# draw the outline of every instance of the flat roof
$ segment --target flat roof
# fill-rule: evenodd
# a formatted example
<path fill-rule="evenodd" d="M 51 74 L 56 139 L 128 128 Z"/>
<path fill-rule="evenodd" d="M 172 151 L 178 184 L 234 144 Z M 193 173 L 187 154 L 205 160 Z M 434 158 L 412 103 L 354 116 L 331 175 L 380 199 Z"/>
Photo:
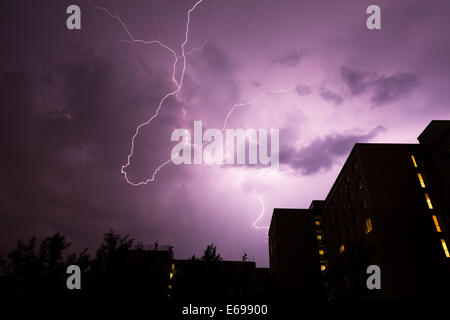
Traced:
<path fill-rule="evenodd" d="M 337 184 L 338 184 L 342 177 L 343 173 L 347 167 L 353 155 L 359 147 L 370 147 L 374 148 L 385 147 L 408 146 L 417 146 L 420 144 L 416 143 L 355 143 L 346 160 L 339 173 L 325 199 L 325 202 L 327 202 L 330 196 L 330 195 L 334 190 Z"/>
<path fill-rule="evenodd" d="M 302 212 L 306 213 L 307 212 L 313 212 L 315 211 L 311 209 L 301 208 L 274 208 L 273 211 L 269 227 L 268 233 L 269 235 L 272 229 L 273 222 L 275 215 L 286 214 L 293 214 Z"/>
<path fill-rule="evenodd" d="M 450 129 L 450 120 L 432 120 L 422 132 L 417 139 L 422 144 L 436 144 Z"/>

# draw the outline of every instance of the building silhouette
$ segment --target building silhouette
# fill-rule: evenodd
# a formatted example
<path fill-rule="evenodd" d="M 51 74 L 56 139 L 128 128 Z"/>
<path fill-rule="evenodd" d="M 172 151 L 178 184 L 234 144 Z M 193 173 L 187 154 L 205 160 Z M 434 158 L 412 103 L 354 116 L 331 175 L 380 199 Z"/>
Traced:
<path fill-rule="evenodd" d="M 267 296 L 268 288 L 267 289 L 269 273 L 267 268 L 256 268 L 255 262 L 247 261 L 213 261 L 191 260 L 174 260 L 172 264 L 173 272 L 173 277 L 169 285 L 171 289 L 171 299 L 179 303 L 203 303 L 208 302 L 213 303 L 247 301 L 245 302 L 258 301 L 266 301 L 270 298 Z"/>
<path fill-rule="evenodd" d="M 274 279 L 275 287 L 275 292 L 278 299 L 293 298 L 312 300 L 323 300 L 326 296 L 328 282 L 325 270 L 327 265 L 326 252 L 321 221 L 321 217 L 324 201 L 313 201 L 309 209 L 274 209 L 269 231 L 269 247 L 270 269 Z"/>
<path fill-rule="evenodd" d="M 102 290 L 106 288 L 105 294 L 127 299 L 139 299 L 143 297 L 156 303 L 166 302 L 170 291 L 168 286 L 173 276 L 173 271 L 171 267 L 173 259 L 173 252 L 164 247 L 156 249 L 145 249 L 143 248 L 120 251 L 113 255 L 112 260 L 106 270 L 106 282 L 101 284 Z"/>
<path fill-rule="evenodd" d="M 122 251 L 115 253 L 109 266 L 106 271 L 106 281 L 101 283 L 102 294 L 117 300 L 126 301 L 138 301 L 143 300 L 149 303 L 160 305 L 199 303 L 242 302 L 256 302 L 271 301 L 270 275 L 268 268 L 257 268 L 254 261 L 234 261 L 191 259 L 173 259 L 173 250 L 167 250 L 168 246 L 162 246 L 157 248 L 145 247 L 140 247 Z"/>
<path fill-rule="evenodd" d="M 330 299 L 402 299 L 449 298 L 449 287 L 450 255 L 448 249 L 448 234 L 450 203 L 450 121 L 432 121 L 420 135 L 418 144 L 355 144 L 326 198 L 318 210 L 313 201 L 311 209 L 274 209 L 269 236 L 270 266 L 280 292 L 302 292 L 305 296 L 313 285 L 296 280 L 301 278 L 314 279 L 317 289 L 327 280 L 327 294 Z M 369 290 L 366 285 L 367 269 L 371 265 L 378 265 L 381 269 L 381 290 Z M 323 278 L 312 277 L 311 266 L 322 272 Z M 285 277 L 287 269 L 291 275 L 297 272 L 290 283 Z M 317 249 L 324 250 L 323 256 L 327 259 L 318 259 Z M 314 234 L 321 239 L 313 243 Z M 312 221 L 320 227 L 314 230 Z M 301 249 L 308 246 L 313 248 L 309 250 Z"/>

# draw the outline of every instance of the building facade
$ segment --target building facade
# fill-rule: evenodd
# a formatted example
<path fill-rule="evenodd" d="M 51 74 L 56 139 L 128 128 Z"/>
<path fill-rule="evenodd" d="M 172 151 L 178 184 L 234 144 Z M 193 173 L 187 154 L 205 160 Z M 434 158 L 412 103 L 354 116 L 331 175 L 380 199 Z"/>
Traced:
<path fill-rule="evenodd" d="M 448 234 L 450 203 L 450 121 L 432 121 L 419 137 L 419 144 L 355 144 L 349 156 L 316 216 L 321 217 L 321 236 L 326 264 L 320 264 L 320 268 L 326 270 L 329 298 L 334 299 L 404 299 L 449 298 L 449 286 L 450 256 L 448 248 Z M 284 254 L 287 248 L 279 249 L 279 243 L 284 236 L 278 236 L 274 233 L 269 241 L 272 245 L 271 262 L 272 267 L 272 256 L 279 261 L 290 260 L 294 263 L 298 263 L 297 259 Z M 367 268 L 371 265 L 378 265 L 381 270 L 381 290 L 369 290 L 366 283 L 368 277 Z M 284 228 L 278 228 L 276 232 L 294 236 L 293 230 L 302 224 L 290 216 L 291 224 Z M 291 242 L 300 242 L 304 244 L 295 244 L 294 248 L 309 245 L 314 248 L 317 246 L 305 241 L 304 236 L 291 237 Z M 291 283 L 290 291 L 300 287 L 295 283 Z M 273 270 L 276 274 L 279 267 L 275 260 Z M 276 221 L 276 208 L 272 219 Z M 297 231 L 306 232 L 302 228 Z"/>
<path fill-rule="evenodd" d="M 269 230 L 269 247 L 270 269 L 275 285 L 275 294 L 279 299 L 290 298 L 295 298 L 311 300 L 321 300 L 326 298 L 327 287 L 328 283 L 326 279 L 327 275 L 327 265 L 326 252 L 323 233 L 321 223 L 321 217 L 323 201 L 313 201 L 309 209 L 274 209 Z"/>

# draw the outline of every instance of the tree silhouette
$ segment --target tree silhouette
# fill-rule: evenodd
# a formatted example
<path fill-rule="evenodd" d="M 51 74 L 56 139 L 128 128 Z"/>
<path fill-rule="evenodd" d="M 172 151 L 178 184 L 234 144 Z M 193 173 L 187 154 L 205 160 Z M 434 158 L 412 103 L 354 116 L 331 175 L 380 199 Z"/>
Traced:
<path fill-rule="evenodd" d="M 39 249 L 36 253 L 36 237 L 33 237 L 26 243 L 19 241 L 16 248 L 7 255 L 7 259 L 2 258 L 0 264 L 0 271 L 2 275 L 2 281 L 1 285 L 3 290 L 10 300 L 24 300 L 38 298 L 43 299 L 58 296 L 62 289 L 65 288 L 65 272 L 68 262 L 75 261 L 86 267 L 89 263 L 89 258 L 86 251 L 82 252 L 78 258 L 75 253 L 65 259 L 64 254 L 71 244 L 66 241 L 64 234 L 63 236 L 58 232 L 41 241 Z"/>
<path fill-rule="evenodd" d="M 50 274 L 56 272 L 61 272 L 60 268 L 64 268 L 63 252 L 69 248 L 71 244 L 65 241 L 65 236 L 58 232 L 53 235 L 45 238 L 41 243 L 38 257 L 40 265 Z"/>
<path fill-rule="evenodd" d="M 244 251 L 244 255 L 242 257 L 242 261 L 244 262 L 248 260 L 248 256 L 246 251 Z"/>
<path fill-rule="evenodd" d="M 16 249 L 11 252 L 7 255 L 7 259 L 2 258 L 1 265 L 1 273 L 3 276 L 2 286 L 3 288 L 2 293 L 8 294 L 8 298 L 2 296 L 2 300 L 6 298 L 22 300 L 35 291 L 41 281 L 42 275 L 42 269 L 38 262 L 38 258 L 35 251 L 36 241 L 36 237 L 33 237 L 26 243 L 18 241 Z"/>
<path fill-rule="evenodd" d="M 112 279 L 114 276 L 111 269 L 114 265 L 114 260 L 117 256 L 118 253 L 129 250 L 133 246 L 134 240 L 127 234 L 123 237 L 110 229 L 107 233 L 104 234 L 102 242 L 96 252 L 95 258 L 92 262 L 90 272 L 88 276 L 92 291 L 96 295 L 105 297 L 112 293 L 112 287 L 111 281 L 114 282 Z"/>
<path fill-rule="evenodd" d="M 111 259 L 114 254 L 118 252 L 129 250 L 133 246 L 134 240 L 127 234 L 123 237 L 116 233 L 110 229 L 109 232 L 105 233 L 103 237 L 103 241 L 100 246 L 96 253 L 96 256 L 94 264 L 98 268 L 104 269 Z"/>
<path fill-rule="evenodd" d="M 90 256 L 88 252 L 88 248 L 85 248 L 84 250 L 80 252 L 78 257 L 76 253 L 72 253 L 72 254 L 68 256 L 66 265 L 70 265 L 74 264 L 80 267 L 81 271 L 84 273 L 90 269 L 92 261 L 91 262 Z"/>
<path fill-rule="evenodd" d="M 18 241 L 16 248 L 5 256 L 0 256 L 0 301 L 5 304 L 11 302 L 22 302 L 57 303 L 74 299 L 81 299 L 76 301 L 88 301 L 97 299 L 111 303 L 120 302 L 128 297 L 147 298 L 152 294 L 156 297 L 162 297 L 166 300 L 167 292 L 166 274 L 163 281 L 157 274 L 153 280 L 152 270 L 157 270 L 162 262 L 158 261 L 136 267 L 139 272 L 123 271 L 128 269 L 129 258 L 138 259 L 148 257 L 139 241 L 136 246 L 138 253 L 128 252 L 134 246 L 134 240 L 127 233 L 124 237 L 111 230 L 105 233 L 93 259 L 90 258 L 87 248 L 78 253 L 67 254 L 70 245 L 65 236 L 59 232 L 45 238 L 39 243 L 35 236 L 27 242 Z M 224 260 L 217 252 L 217 247 L 212 242 L 205 249 L 202 257 L 197 258 L 194 254 L 191 258 L 194 262 L 185 266 L 185 271 L 190 272 L 191 278 L 184 287 L 189 290 L 195 286 L 209 289 L 198 293 L 198 297 L 207 298 L 208 292 L 226 290 L 228 278 L 216 271 L 220 269 L 221 264 L 200 262 L 215 262 Z M 82 271 L 81 283 L 82 290 L 68 290 L 66 285 L 67 275 L 66 270 L 69 265 L 77 265 Z M 167 249 L 171 257 L 173 253 L 173 248 L 170 244 Z M 247 261 L 247 254 L 244 250 L 243 261 Z M 247 276 L 243 275 L 242 283 L 246 282 Z M 166 252 L 156 252 L 158 257 Z M 147 285 L 141 285 L 141 281 L 146 281 Z M 163 290 L 158 289 L 161 281 Z M 147 283 L 152 283 L 153 287 L 149 287 Z M 126 294 L 120 291 L 125 288 Z M 147 252 L 154 256 L 155 252 Z"/>
<path fill-rule="evenodd" d="M 144 251 L 144 246 L 142 242 L 137 242 L 136 246 L 136 250 L 142 251 L 143 249 Z"/>
<path fill-rule="evenodd" d="M 16 248 L 4 257 L 0 256 L 0 301 L 14 301 L 58 299 L 70 294 L 77 294 L 67 290 L 66 285 L 67 276 L 66 271 L 68 266 L 74 264 L 80 267 L 83 274 L 82 281 L 87 281 L 95 294 L 96 289 L 103 288 L 108 278 L 108 267 L 116 253 L 129 250 L 135 241 L 128 235 L 122 236 L 111 230 L 104 234 L 102 243 L 98 249 L 94 260 L 90 259 L 87 247 L 77 255 L 76 253 L 66 254 L 70 244 L 66 241 L 66 237 L 59 232 L 44 238 L 37 249 L 37 238 L 33 237 L 27 242 L 18 241 Z"/>
<path fill-rule="evenodd" d="M 213 242 L 212 244 L 208 245 L 204 252 L 204 254 L 201 258 L 201 260 L 206 261 L 219 261 L 223 260 L 221 256 L 219 256 L 221 255 L 216 253 L 216 247 Z"/>

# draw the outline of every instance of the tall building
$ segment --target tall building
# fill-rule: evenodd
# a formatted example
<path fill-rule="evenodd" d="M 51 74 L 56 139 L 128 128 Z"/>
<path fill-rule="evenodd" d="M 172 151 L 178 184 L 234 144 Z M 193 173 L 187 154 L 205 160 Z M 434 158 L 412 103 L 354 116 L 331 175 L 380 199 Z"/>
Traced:
<path fill-rule="evenodd" d="M 323 201 L 313 201 L 309 209 L 274 209 L 269 230 L 269 248 L 270 268 L 275 284 L 276 296 L 281 299 L 286 298 L 298 298 L 311 300 L 324 299 L 327 285 L 326 276 L 327 263 L 321 223 L 321 214 L 323 205 Z"/>
<path fill-rule="evenodd" d="M 448 234 L 450 203 L 450 121 L 432 121 L 419 137 L 419 144 L 355 144 L 323 204 L 322 214 L 316 214 L 322 217 L 322 237 L 325 242 L 325 253 L 327 257 L 326 269 L 330 298 L 335 299 L 374 299 L 449 298 L 449 286 L 450 256 L 448 248 Z M 378 265 L 381 270 L 381 290 L 371 290 L 367 288 L 366 281 L 369 276 L 366 268 L 371 265 Z M 291 217 L 292 223 L 280 228 L 276 232 L 293 235 L 292 230 L 301 224 Z M 280 249 L 278 245 L 271 254 L 279 260 L 290 259 L 284 252 L 286 248 Z M 300 242 L 296 247 L 308 246 L 315 247 L 298 234 L 291 238 L 291 242 Z M 278 267 L 274 263 L 274 271 Z M 277 214 L 275 209 L 273 219 Z"/>

